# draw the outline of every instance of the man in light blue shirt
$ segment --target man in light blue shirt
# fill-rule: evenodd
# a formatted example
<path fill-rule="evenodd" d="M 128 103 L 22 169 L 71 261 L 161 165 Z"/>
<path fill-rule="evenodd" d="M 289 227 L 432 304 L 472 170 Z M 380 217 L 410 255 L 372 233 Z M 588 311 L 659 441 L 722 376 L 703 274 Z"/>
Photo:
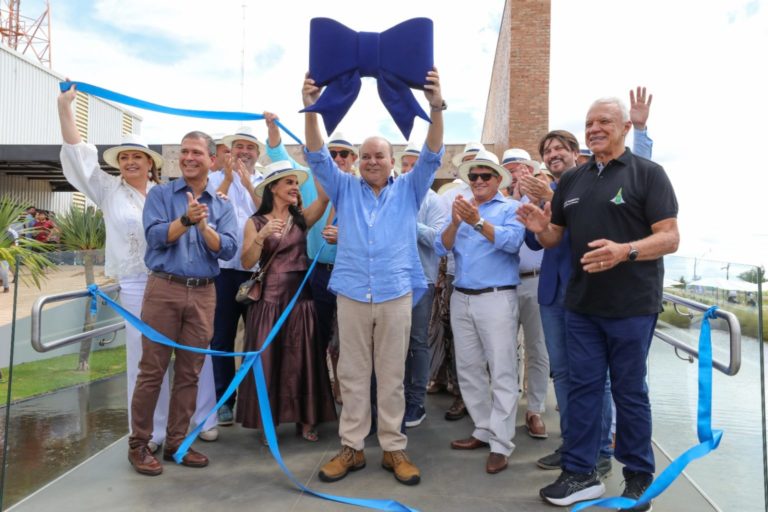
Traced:
<path fill-rule="evenodd" d="M 408 438 L 400 431 L 405 409 L 403 385 L 405 362 L 410 331 L 412 304 L 419 299 L 428 286 L 418 256 L 416 236 L 418 208 L 429 189 L 444 153 L 442 111 L 444 107 L 437 70 L 429 71 L 425 81 L 425 95 L 431 106 L 431 123 L 419 161 L 412 172 L 396 180 L 391 177 L 394 161 L 391 143 L 380 137 L 370 137 L 362 143 L 359 162 L 360 177 L 340 172 L 323 143 L 316 113 L 305 113 L 308 164 L 336 207 L 338 222 L 338 252 L 329 287 L 337 296 L 340 343 L 339 377 L 344 405 L 339 426 L 342 448 L 339 454 L 320 469 L 320 480 L 332 482 L 345 477 L 349 471 L 364 468 L 364 440 L 370 429 L 371 404 L 369 395 L 371 375 L 375 367 L 377 379 L 378 423 L 378 439 L 384 453 L 382 465 L 393 472 L 398 481 L 407 485 L 418 484 L 421 475 L 405 453 Z M 321 91 L 310 77 L 304 83 L 302 94 L 305 108 L 315 103 Z"/>
<path fill-rule="evenodd" d="M 458 195 L 452 205 L 451 219 L 435 242 L 437 253 L 442 256 L 451 251 L 455 258 L 456 272 L 450 306 L 458 379 L 464 401 L 474 424 L 474 431 L 470 437 L 453 441 L 451 447 L 458 450 L 490 449 L 485 468 L 487 473 L 494 474 L 506 469 L 508 457 L 514 449 L 515 422 L 518 399 L 517 368 L 517 350 L 518 300 L 516 288 L 520 283 L 518 254 L 526 230 L 516 218 L 517 201 L 505 199 L 498 190 L 511 184 L 509 171 L 499 165 L 497 155 L 481 149 L 475 159 L 461 164 L 459 174 L 471 187 L 473 196 L 470 200 Z"/>

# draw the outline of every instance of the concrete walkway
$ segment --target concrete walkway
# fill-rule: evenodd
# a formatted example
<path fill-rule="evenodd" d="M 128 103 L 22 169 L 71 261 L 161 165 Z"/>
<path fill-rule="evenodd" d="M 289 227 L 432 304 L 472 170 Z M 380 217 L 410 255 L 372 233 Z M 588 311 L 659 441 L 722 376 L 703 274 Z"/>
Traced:
<path fill-rule="evenodd" d="M 558 446 L 557 413 L 552 406 L 544 418 L 551 434 L 548 440 L 534 440 L 527 435 L 524 426 L 518 425 L 515 441 L 517 446 L 507 470 L 497 475 L 487 475 L 484 470 L 487 451 L 466 452 L 450 450 L 449 441 L 471 434 L 471 423 L 468 418 L 455 422 L 445 422 L 442 415 L 452 401 L 448 394 L 428 397 L 428 418 L 420 427 L 409 430 L 409 453 L 422 472 L 422 483 L 413 487 L 402 486 L 380 466 L 381 452 L 375 440 L 370 437 L 366 451 L 367 467 L 336 483 L 326 484 L 317 479 L 318 468 L 337 451 L 339 446 L 335 423 L 320 426 L 321 442 L 309 443 L 295 436 L 293 425 L 283 425 L 278 430 L 283 458 L 297 479 L 317 491 L 347 496 L 395 500 L 423 511 L 457 512 L 462 511 L 557 511 L 538 497 L 538 489 L 556 479 L 558 472 L 539 470 L 535 464 L 537 458 L 554 450 Z M 10 509 L 16 511 L 40 511 L 44 510 L 110 512 L 177 510 L 209 512 L 220 510 L 258 510 L 262 512 L 355 510 L 355 507 L 319 499 L 303 493 L 293 486 L 272 458 L 268 449 L 260 444 L 256 432 L 236 427 L 222 428 L 219 441 L 212 443 L 196 442 L 196 448 L 209 456 L 211 465 L 203 469 L 193 469 L 166 463 L 161 477 L 146 477 L 133 472 L 127 460 L 127 442 L 124 438 Z M 654 505 L 654 511 L 715 510 L 686 478 L 680 478 Z M 622 489 L 621 469 L 614 460 L 614 471 L 606 482 L 609 495 L 619 495 Z M 657 465 L 660 473 L 669 461 L 657 450 Z"/>

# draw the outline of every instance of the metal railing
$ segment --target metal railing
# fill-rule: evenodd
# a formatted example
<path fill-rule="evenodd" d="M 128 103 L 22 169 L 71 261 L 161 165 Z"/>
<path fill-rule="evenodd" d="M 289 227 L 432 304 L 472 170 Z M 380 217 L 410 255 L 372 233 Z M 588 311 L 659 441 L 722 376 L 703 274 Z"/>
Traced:
<path fill-rule="evenodd" d="M 87 339 L 99 337 L 118 331 L 126 326 L 123 320 L 114 323 L 78 333 L 55 340 L 46 342 L 42 342 L 42 310 L 45 305 L 52 303 L 65 301 L 90 296 L 89 290 L 77 290 L 62 293 L 40 296 L 32 306 L 31 317 L 31 345 L 37 352 L 46 352 Z M 106 293 L 118 292 L 120 287 L 117 283 L 99 288 Z"/>
<path fill-rule="evenodd" d="M 713 367 L 727 375 L 732 376 L 737 374 L 741 366 L 741 328 L 737 315 L 719 308 L 715 312 L 715 316 L 726 321 L 729 329 L 730 339 L 730 357 L 728 363 L 721 362 L 713 357 Z M 711 307 L 692 300 L 667 293 L 663 293 L 663 300 L 672 304 L 676 313 L 690 318 L 694 317 L 690 311 L 686 312 L 679 309 L 681 305 L 687 309 L 705 312 Z M 662 331 L 655 329 L 655 336 L 677 349 L 695 358 L 698 358 L 699 353 L 697 348 Z"/>

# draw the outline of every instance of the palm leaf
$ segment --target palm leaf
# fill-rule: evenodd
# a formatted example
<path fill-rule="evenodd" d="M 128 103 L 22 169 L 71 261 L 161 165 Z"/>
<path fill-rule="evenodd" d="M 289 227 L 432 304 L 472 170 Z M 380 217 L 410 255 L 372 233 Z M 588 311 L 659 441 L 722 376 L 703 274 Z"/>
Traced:
<path fill-rule="evenodd" d="M 14 272 L 18 261 L 26 271 L 19 274 L 25 283 L 33 283 L 39 290 L 42 280 L 46 279 L 45 270 L 53 265 L 44 253 L 51 249 L 51 245 L 23 236 L 35 232 L 31 227 L 17 231 L 19 237 L 16 241 L 9 230 L 23 216 L 29 205 L 9 196 L 1 196 L 0 201 L 0 260 L 6 260 Z"/>

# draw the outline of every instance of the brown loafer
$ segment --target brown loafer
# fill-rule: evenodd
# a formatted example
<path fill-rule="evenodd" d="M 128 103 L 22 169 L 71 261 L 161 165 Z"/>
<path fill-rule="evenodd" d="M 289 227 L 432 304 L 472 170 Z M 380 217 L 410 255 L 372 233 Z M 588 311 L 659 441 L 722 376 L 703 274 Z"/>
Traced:
<path fill-rule="evenodd" d="M 460 419 L 468 415 L 468 412 L 461 396 L 457 396 L 451 406 L 445 414 L 445 419 L 449 421 L 455 421 Z"/>
<path fill-rule="evenodd" d="M 188 467 L 197 468 L 206 467 L 209 463 L 208 458 L 204 455 L 190 448 L 189 448 L 182 460 L 181 465 Z M 167 461 L 175 461 L 173 457 L 176 451 L 177 450 L 170 450 L 166 449 L 163 453 L 163 459 Z"/>
<path fill-rule="evenodd" d="M 451 442 L 451 448 L 458 450 L 472 450 L 480 448 L 488 447 L 489 444 L 478 439 L 473 437 L 463 439 L 455 440 Z"/>
<path fill-rule="evenodd" d="M 526 418 L 526 425 L 529 436 L 533 438 L 540 439 L 544 439 L 548 438 L 545 425 L 541 418 L 540 414 L 531 413 L 527 413 Z"/>
<path fill-rule="evenodd" d="M 129 448 L 128 457 L 129 462 L 138 473 L 150 476 L 156 476 L 161 474 L 163 470 L 161 463 L 157 459 L 150 451 L 148 446 L 145 443 L 134 448 Z"/>
<path fill-rule="evenodd" d="M 508 457 L 498 453 L 491 452 L 488 457 L 486 464 L 486 472 L 490 474 L 495 474 L 500 472 L 506 469 L 508 465 Z"/>

